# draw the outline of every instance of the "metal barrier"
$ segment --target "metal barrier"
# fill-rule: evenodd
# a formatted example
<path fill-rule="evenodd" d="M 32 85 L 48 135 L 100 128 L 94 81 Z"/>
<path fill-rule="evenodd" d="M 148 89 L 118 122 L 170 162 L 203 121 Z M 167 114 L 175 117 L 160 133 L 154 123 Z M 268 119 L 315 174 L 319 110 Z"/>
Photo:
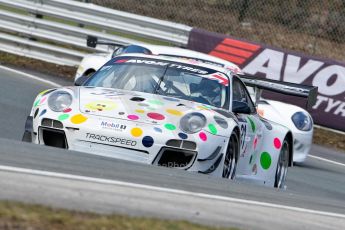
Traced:
<path fill-rule="evenodd" d="M 91 52 L 106 52 L 108 47 L 102 46 L 91 48 L 86 46 L 86 37 L 90 35 L 124 44 L 137 43 L 145 43 L 142 41 L 149 41 L 175 45 L 183 47 L 187 45 L 189 34 L 192 28 L 185 25 L 170 22 L 101 7 L 93 4 L 69 0 L 0 0 L 0 50 L 16 54 L 46 61 L 62 65 L 76 66 L 85 55 Z"/>

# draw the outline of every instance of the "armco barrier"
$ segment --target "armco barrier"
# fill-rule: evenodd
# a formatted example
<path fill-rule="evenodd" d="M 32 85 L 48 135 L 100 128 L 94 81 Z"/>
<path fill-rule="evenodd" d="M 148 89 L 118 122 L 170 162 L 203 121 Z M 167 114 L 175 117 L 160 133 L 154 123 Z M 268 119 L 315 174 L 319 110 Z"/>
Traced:
<path fill-rule="evenodd" d="M 191 32 L 187 48 L 206 53 L 222 58 L 237 64 L 242 68 L 244 72 L 259 77 L 296 83 L 318 86 L 319 93 L 317 97 L 317 101 L 310 112 L 317 124 L 338 130 L 345 131 L 345 64 L 329 59 L 323 59 L 272 47 L 265 45 L 242 40 L 228 36 L 194 28 Z M 263 95 L 267 98 L 274 99 L 302 106 L 304 102 L 297 98 L 271 93 Z"/>
<path fill-rule="evenodd" d="M 94 48 L 86 47 L 86 36 L 92 35 L 102 39 L 111 40 L 123 44 L 137 43 L 141 40 L 157 41 L 179 46 L 186 46 L 189 36 L 189 32 L 192 28 L 188 26 L 180 24 L 137 15 L 121 11 L 114 10 L 89 3 L 67 0 L 0 0 L 0 50 L 7 52 L 42 60 L 62 65 L 77 66 L 85 55 L 91 52 L 107 52 L 107 48 L 102 46 Z"/>

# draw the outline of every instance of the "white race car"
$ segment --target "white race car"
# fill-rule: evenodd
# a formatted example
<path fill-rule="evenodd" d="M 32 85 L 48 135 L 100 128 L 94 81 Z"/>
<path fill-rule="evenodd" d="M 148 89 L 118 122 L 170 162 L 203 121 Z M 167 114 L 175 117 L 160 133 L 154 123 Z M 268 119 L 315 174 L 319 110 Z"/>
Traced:
<path fill-rule="evenodd" d="M 305 110 L 297 106 L 277 101 L 260 98 L 261 99 L 256 101 L 251 89 L 250 90 L 252 98 L 256 105 L 259 115 L 267 119 L 287 126 L 293 132 L 294 146 L 294 162 L 303 162 L 306 158 L 311 148 L 313 133 L 313 121 L 311 115 Z M 80 64 L 75 77 L 75 81 L 82 76 L 90 76 L 104 64 L 112 58 L 120 54 L 127 53 L 139 53 L 177 57 L 183 57 L 187 59 L 192 59 L 206 63 L 226 68 L 241 77 L 242 71 L 237 65 L 219 58 L 202 53 L 190 50 L 174 47 L 144 44 L 136 45 L 121 46 L 112 52 L 103 54 L 90 54 L 85 57 Z M 109 45 L 114 45 L 114 43 L 98 41 L 97 38 L 89 36 L 88 41 L 88 45 L 94 47 L 98 44 Z"/>
<path fill-rule="evenodd" d="M 259 116 L 243 81 L 257 89 L 266 89 L 302 97 L 308 97 L 309 104 L 315 103 L 315 87 L 244 77 L 240 78 L 225 68 L 186 59 L 154 55 L 136 54 L 121 54 L 109 61 L 89 78 L 79 78 L 76 83 L 83 86 L 66 87 L 44 91 L 37 96 L 27 120 L 23 140 L 39 144 L 80 151 L 92 154 L 167 167 L 177 168 L 224 178 L 247 180 L 259 184 L 280 188 L 284 186 L 288 166 L 292 166 L 293 152 L 293 139 L 291 131 L 285 126 L 265 119 Z"/>

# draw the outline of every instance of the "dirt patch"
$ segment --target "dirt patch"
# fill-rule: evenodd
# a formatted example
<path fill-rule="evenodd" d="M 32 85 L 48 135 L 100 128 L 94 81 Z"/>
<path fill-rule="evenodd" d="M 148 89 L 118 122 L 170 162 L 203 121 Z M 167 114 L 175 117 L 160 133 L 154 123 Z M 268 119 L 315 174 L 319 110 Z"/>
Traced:
<path fill-rule="evenodd" d="M 327 147 L 339 150 L 345 153 L 345 135 L 318 128 L 315 128 L 314 130 L 313 143 Z"/>
<path fill-rule="evenodd" d="M 75 67 L 63 66 L 30 58 L 16 55 L 0 51 L 0 64 L 8 66 L 13 66 L 39 72 L 46 74 L 70 79 L 73 78 L 76 72 L 77 68 Z"/>

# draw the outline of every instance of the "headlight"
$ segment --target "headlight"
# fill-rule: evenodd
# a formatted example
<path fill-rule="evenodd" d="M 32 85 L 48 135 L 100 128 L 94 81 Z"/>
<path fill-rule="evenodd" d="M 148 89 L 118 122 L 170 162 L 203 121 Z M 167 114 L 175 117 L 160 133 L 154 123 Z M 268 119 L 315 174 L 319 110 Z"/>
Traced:
<path fill-rule="evenodd" d="M 193 113 L 191 113 L 187 114 L 181 118 L 180 122 L 180 126 L 181 130 L 187 133 L 195 133 L 200 131 L 206 124 L 206 118 L 203 114 L 195 112 Z"/>
<path fill-rule="evenodd" d="M 292 116 L 292 120 L 297 129 L 304 131 L 310 131 L 312 128 L 313 123 L 311 117 L 303 112 L 297 112 Z"/>
<path fill-rule="evenodd" d="M 67 108 L 71 105 L 72 101 L 72 96 L 68 92 L 62 91 L 56 91 L 50 95 L 48 99 L 48 105 L 51 110 L 56 112 L 60 112 Z"/>

